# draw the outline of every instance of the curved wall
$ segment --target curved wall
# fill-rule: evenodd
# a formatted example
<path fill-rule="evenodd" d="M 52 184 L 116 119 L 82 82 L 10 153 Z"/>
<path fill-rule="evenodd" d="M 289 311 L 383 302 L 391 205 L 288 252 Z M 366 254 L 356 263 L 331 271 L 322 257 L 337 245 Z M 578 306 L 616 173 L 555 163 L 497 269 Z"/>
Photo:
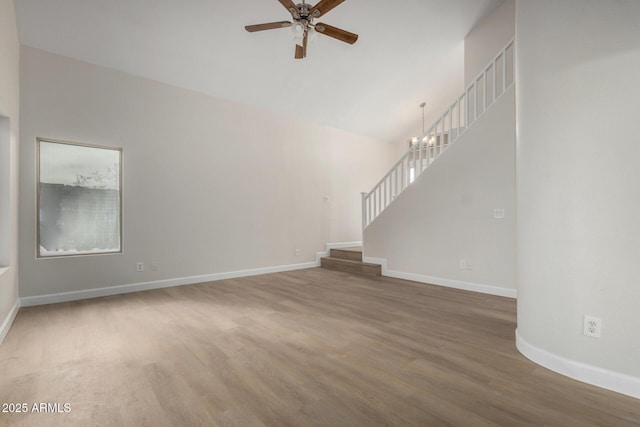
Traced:
<path fill-rule="evenodd" d="M 640 322 L 637 314 L 640 307 L 640 138 L 640 122 L 637 104 L 640 99 L 640 2 L 633 0 L 519 0 L 516 9 L 517 92 L 516 96 L 517 126 L 516 170 L 518 223 L 518 348 L 528 357 L 552 369 L 590 383 L 640 397 Z M 602 318 L 602 335 L 600 339 L 584 336 L 583 331 L 584 314 Z"/>

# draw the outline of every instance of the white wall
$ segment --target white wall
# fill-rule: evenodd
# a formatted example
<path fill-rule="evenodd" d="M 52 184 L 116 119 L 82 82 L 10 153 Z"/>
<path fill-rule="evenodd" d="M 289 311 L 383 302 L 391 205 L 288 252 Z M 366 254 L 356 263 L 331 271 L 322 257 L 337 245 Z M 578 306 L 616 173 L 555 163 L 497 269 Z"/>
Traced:
<path fill-rule="evenodd" d="M 637 101 L 640 97 L 640 3 L 635 0 L 518 0 L 516 17 L 517 39 L 517 91 L 518 283 L 518 332 L 521 350 L 550 367 L 581 379 L 640 397 L 640 323 L 637 318 L 640 299 L 640 271 L 637 264 L 640 251 L 640 140 Z M 602 339 L 583 336 L 583 317 L 586 313 L 602 319 Z"/>
<path fill-rule="evenodd" d="M 372 186 L 391 165 L 393 146 L 366 137 L 281 116 L 25 47 L 21 59 L 22 93 L 20 189 L 21 296 L 25 297 L 134 283 L 309 262 L 328 242 L 361 240 L 360 192 Z M 124 148 L 124 184 L 123 254 L 35 260 L 35 140 L 37 136 Z M 148 264 L 144 273 L 134 271 L 137 260 Z M 159 263 L 159 271 L 148 271 L 149 261 Z M 295 249 L 301 249 L 301 257 L 294 256 Z"/>
<path fill-rule="evenodd" d="M 9 0 L 0 0 L 0 131 L 4 135 L 0 135 L 0 239 L 4 239 L 0 246 L 0 344 L 4 338 L 17 311 L 18 283 L 18 259 L 17 255 L 18 245 L 17 231 L 18 227 L 18 201 L 17 196 L 18 182 L 17 178 L 18 168 L 19 87 L 19 47 L 13 1 Z"/>
<path fill-rule="evenodd" d="M 10 250 L 11 244 L 10 239 L 12 214 L 10 214 L 11 210 L 10 198 L 11 196 L 11 184 L 13 180 L 11 176 L 11 119 L 6 116 L 0 115 L 0 211 L 2 214 L 0 216 L 0 268 L 4 269 L 8 267 L 10 262 Z"/>
<path fill-rule="evenodd" d="M 515 35 L 515 0 L 505 0 L 500 6 L 470 32 L 465 39 L 465 56 L 464 60 L 465 68 L 465 87 L 473 81 L 483 69 L 495 56 Z"/>
<path fill-rule="evenodd" d="M 514 89 L 511 88 L 395 200 L 364 232 L 365 257 L 386 259 L 388 270 L 412 274 L 411 278 L 442 284 L 468 288 L 505 295 L 515 295 L 515 207 L 514 180 L 515 132 Z M 505 209 L 506 219 L 493 219 L 494 208 Z M 460 270 L 459 259 L 465 259 L 471 266 L 471 270 Z"/>
<path fill-rule="evenodd" d="M 409 139 L 405 139 L 407 140 L 400 140 L 393 143 L 394 151 L 394 161 L 398 161 L 403 156 L 406 154 L 410 147 L 409 143 Z M 382 177 L 381 175 L 380 180 Z"/>

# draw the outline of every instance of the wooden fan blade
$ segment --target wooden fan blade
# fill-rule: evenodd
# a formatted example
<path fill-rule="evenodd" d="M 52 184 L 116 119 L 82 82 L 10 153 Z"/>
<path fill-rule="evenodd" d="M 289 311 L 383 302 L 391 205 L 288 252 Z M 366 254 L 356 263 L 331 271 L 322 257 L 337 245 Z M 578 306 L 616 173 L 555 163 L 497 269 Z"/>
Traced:
<path fill-rule="evenodd" d="M 345 1 L 346 0 L 320 0 L 317 4 L 310 9 L 309 14 L 311 16 L 314 18 L 318 18 L 325 14 Z"/>
<path fill-rule="evenodd" d="M 302 47 L 298 44 L 296 44 L 295 54 L 295 58 L 297 59 L 301 59 L 306 58 L 307 54 L 308 36 L 308 32 L 306 29 L 303 36 Z"/>
<path fill-rule="evenodd" d="M 315 30 L 320 33 L 334 38 L 349 44 L 353 44 L 358 40 L 358 35 L 336 27 L 322 23 L 315 24 Z"/>
<path fill-rule="evenodd" d="M 293 23 L 289 21 L 278 21 L 280 22 L 275 22 L 262 24 L 252 25 L 245 26 L 245 29 L 249 32 L 253 32 L 267 30 L 282 28 L 290 27 Z"/>
<path fill-rule="evenodd" d="M 290 13 L 296 17 L 300 16 L 298 15 L 298 9 L 295 3 L 291 0 L 279 0 L 279 1 Z"/>
<path fill-rule="evenodd" d="M 307 55 L 308 37 L 308 31 L 305 31 L 303 38 L 303 56 L 305 59 Z"/>

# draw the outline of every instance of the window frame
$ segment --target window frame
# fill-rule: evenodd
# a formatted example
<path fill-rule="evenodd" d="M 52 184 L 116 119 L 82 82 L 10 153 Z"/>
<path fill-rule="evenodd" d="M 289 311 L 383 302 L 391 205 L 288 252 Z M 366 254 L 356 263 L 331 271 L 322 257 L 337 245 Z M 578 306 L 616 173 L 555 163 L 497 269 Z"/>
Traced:
<path fill-rule="evenodd" d="M 35 152 L 36 156 L 36 220 L 35 247 L 36 259 L 50 259 L 63 258 L 122 254 L 124 246 L 123 231 L 123 148 L 107 146 L 63 140 L 41 137 L 36 137 L 36 148 Z M 118 208 L 119 222 L 119 227 L 118 231 L 119 235 L 120 243 L 118 251 L 74 253 L 54 255 L 41 255 L 40 250 L 41 233 L 40 230 L 40 202 L 41 198 L 40 189 L 40 179 L 41 159 L 40 150 L 41 142 L 59 144 L 106 150 L 114 151 L 118 152 L 118 162 L 119 169 L 118 174 L 119 210 Z"/>

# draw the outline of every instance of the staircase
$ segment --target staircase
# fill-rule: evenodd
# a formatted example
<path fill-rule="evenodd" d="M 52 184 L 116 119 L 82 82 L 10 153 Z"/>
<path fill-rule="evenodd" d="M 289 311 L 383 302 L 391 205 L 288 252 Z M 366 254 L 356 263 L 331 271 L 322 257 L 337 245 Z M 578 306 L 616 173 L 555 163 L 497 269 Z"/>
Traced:
<path fill-rule="evenodd" d="M 330 256 L 321 258 L 321 267 L 324 268 L 343 272 L 359 274 L 370 276 L 381 276 L 381 265 L 362 262 L 362 247 L 353 247 L 349 248 L 330 249 Z"/>
<path fill-rule="evenodd" d="M 426 132 L 375 186 L 369 193 L 362 193 L 362 226 L 363 230 L 372 222 L 425 170 L 481 116 L 498 99 L 514 84 L 514 61 L 515 43 L 512 39 L 457 98 Z"/>

